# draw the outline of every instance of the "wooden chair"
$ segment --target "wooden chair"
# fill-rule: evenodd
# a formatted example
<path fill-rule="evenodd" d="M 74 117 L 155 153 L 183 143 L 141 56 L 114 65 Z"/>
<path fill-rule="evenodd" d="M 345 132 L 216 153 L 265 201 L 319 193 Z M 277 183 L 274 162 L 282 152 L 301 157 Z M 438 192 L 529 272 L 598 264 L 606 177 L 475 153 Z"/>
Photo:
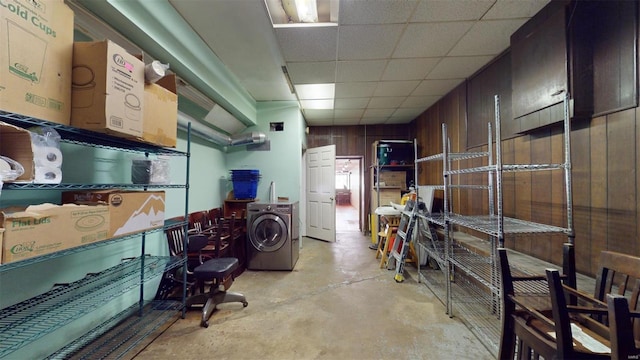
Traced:
<path fill-rule="evenodd" d="M 627 299 L 627 307 L 630 314 L 636 314 L 640 309 L 639 297 L 640 293 L 640 257 L 609 251 L 604 251 L 600 253 L 599 268 L 596 278 L 595 290 L 592 296 L 586 293 L 564 285 L 563 290 L 569 311 L 582 311 L 586 305 L 592 305 L 597 300 L 595 307 L 606 308 L 609 295 L 616 295 Z M 612 359 L 616 357 L 613 353 L 613 347 L 632 348 L 627 345 L 619 345 L 619 339 L 613 337 L 613 327 L 611 323 L 611 315 L 606 311 L 602 311 L 596 314 L 591 314 L 591 318 L 608 327 L 611 332 Z M 633 315 L 627 322 L 632 326 L 626 328 L 624 336 L 631 336 L 634 345 L 640 343 L 640 319 Z M 632 342 L 623 340 L 622 344 Z M 627 359 L 623 355 L 621 359 Z M 621 305 L 617 304 L 619 309 Z"/>
<path fill-rule="evenodd" d="M 219 220 L 224 217 L 223 211 L 221 207 L 216 207 L 218 208 L 213 208 L 208 210 L 207 215 L 208 213 L 208 222 L 210 226 L 212 226 L 218 224 Z"/>
<path fill-rule="evenodd" d="M 385 268 L 388 259 L 388 255 L 392 234 L 392 228 L 388 222 L 383 229 L 385 230 L 378 232 L 378 244 L 376 252 L 376 259 L 380 258 L 380 268 Z"/>
<path fill-rule="evenodd" d="M 516 353 L 516 339 L 518 359 L 529 359 L 535 357 L 542 356 L 546 359 L 552 359 L 555 353 L 555 343 L 540 334 L 534 329 L 540 328 L 550 314 L 547 310 L 542 312 L 535 309 L 532 301 L 527 305 L 525 297 L 516 296 L 515 288 L 518 287 L 519 293 L 532 295 L 528 300 L 534 300 L 533 295 L 538 294 L 543 299 L 548 297 L 548 291 L 545 276 L 533 276 L 525 275 L 513 276 L 508 260 L 506 248 L 499 248 L 498 253 L 498 261 L 501 277 L 501 288 L 502 300 L 501 304 L 502 324 L 499 352 L 499 360 L 513 360 Z"/>
<path fill-rule="evenodd" d="M 210 219 L 207 210 L 200 211 L 194 212 L 189 214 L 189 229 L 196 233 L 200 233 L 205 230 L 211 227 Z"/>
<path fill-rule="evenodd" d="M 164 231 L 168 246 L 170 256 L 177 257 L 182 257 L 185 252 L 185 248 L 184 244 L 185 238 L 185 232 L 183 224 L 184 220 L 183 215 L 166 220 L 177 225 L 168 228 Z M 161 299 L 170 298 L 177 288 L 182 286 L 185 282 L 185 277 L 181 266 L 174 271 L 165 273 L 158 291 L 157 298 Z M 212 256 L 199 250 L 190 250 L 187 243 L 187 261 L 186 284 L 188 294 L 195 292 L 195 281 L 193 269 L 212 257 Z"/>
<path fill-rule="evenodd" d="M 565 285 L 561 282 L 559 272 L 554 269 L 547 269 L 546 271 L 549 287 L 553 319 L 553 330 L 555 334 L 555 342 L 556 358 L 561 359 L 611 359 L 611 345 L 609 341 L 610 333 L 608 327 L 593 318 L 608 314 L 606 304 L 590 296 Z M 564 292 L 570 293 L 578 298 L 580 305 L 569 305 Z"/>
<path fill-rule="evenodd" d="M 636 325 L 640 321 L 638 312 L 632 315 L 629 309 L 628 299 L 623 296 L 619 295 L 606 294 L 608 309 L 608 315 L 611 335 L 610 338 L 612 359 L 640 359 L 640 349 L 634 338 L 633 332 L 628 329 L 634 328 L 634 322 Z"/>
<path fill-rule="evenodd" d="M 613 334 L 613 324 L 609 328 L 609 312 L 605 301 L 607 294 L 614 292 L 630 300 L 630 310 L 638 310 L 638 295 L 640 287 L 640 258 L 606 251 L 601 254 L 600 264 L 595 291 L 595 296 L 576 289 L 562 282 L 563 276 L 555 269 L 547 269 L 548 305 L 543 301 L 531 301 L 532 295 L 518 297 L 514 292 L 514 284 L 521 281 L 544 281 L 544 276 L 512 277 L 505 249 L 498 249 L 499 261 L 502 278 L 503 310 L 503 324 L 500 349 L 500 359 L 513 359 L 516 339 L 518 358 L 523 359 L 539 356 L 546 358 L 615 359 L 619 358 L 613 351 L 613 347 L 625 349 L 629 346 L 620 344 L 639 343 L 638 334 L 639 320 L 635 318 L 623 322 L 632 324 L 625 331 L 633 337 L 633 342 L 624 339 L 621 343 Z M 583 345 L 595 341 L 612 350 L 602 349 L 603 353 L 598 353 L 588 349 Z M 590 336 L 591 340 L 585 341 L 577 340 L 573 329 Z"/>

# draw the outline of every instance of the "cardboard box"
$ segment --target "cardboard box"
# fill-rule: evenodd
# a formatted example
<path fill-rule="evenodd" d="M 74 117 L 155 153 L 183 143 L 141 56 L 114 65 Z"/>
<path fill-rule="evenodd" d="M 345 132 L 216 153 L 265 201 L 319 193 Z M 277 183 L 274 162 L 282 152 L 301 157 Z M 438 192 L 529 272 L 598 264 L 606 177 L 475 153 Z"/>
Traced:
<path fill-rule="evenodd" d="M 177 135 L 177 120 L 178 110 L 176 76 L 172 74 L 164 77 L 154 84 L 145 84 L 144 91 L 144 103 L 143 132 L 142 141 L 161 146 L 172 147 L 176 147 Z"/>
<path fill-rule="evenodd" d="M 132 191 L 110 190 L 98 190 L 94 191 L 79 191 L 63 192 L 62 197 L 62 203 L 94 204 L 101 203 L 107 204 L 109 209 L 110 219 L 109 237 L 117 237 L 153 228 L 163 227 L 164 223 L 165 213 L 165 193 L 162 191 Z"/>
<path fill-rule="evenodd" d="M 78 127 L 95 131 L 106 132 L 116 136 L 142 138 L 143 128 L 144 72 L 144 63 L 135 56 L 128 53 L 121 47 L 109 40 L 98 42 L 76 42 L 73 47 L 72 105 L 71 116 L 71 125 Z"/>
<path fill-rule="evenodd" d="M 74 19 L 72 10 L 61 1 L 23 0 L 1 0 L 0 5 L 0 110 L 16 113 L 66 125 L 70 124 L 71 100 L 71 81 Z"/>
<path fill-rule="evenodd" d="M 399 187 L 403 189 L 407 189 L 406 178 L 406 171 L 384 171 L 379 173 L 379 178 L 381 182 L 385 183 L 385 186 Z"/>
<path fill-rule="evenodd" d="M 26 130 L 6 123 L 0 122 L 0 155 L 6 156 L 18 162 L 23 166 L 25 171 L 24 174 L 17 178 L 14 182 L 32 182 L 34 178 L 35 168 L 33 151 L 30 133 Z"/>
<path fill-rule="evenodd" d="M 0 264 L 4 263 L 3 262 L 3 258 L 2 256 L 3 250 L 3 238 L 4 228 L 0 228 Z"/>
<path fill-rule="evenodd" d="M 391 206 L 390 203 L 391 202 L 398 204 L 400 204 L 401 200 L 401 191 L 399 187 L 395 188 L 380 188 L 380 201 L 378 204 L 378 193 L 374 188 L 371 192 L 371 207 L 372 211 L 381 206 Z"/>
<path fill-rule="evenodd" d="M 3 263 L 26 259 L 91 243 L 107 239 L 109 226 L 109 212 L 107 206 L 92 206 L 69 204 L 63 205 L 42 204 L 19 208 L 9 208 L 0 210 L 0 223 L 5 229 L 2 248 Z"/>

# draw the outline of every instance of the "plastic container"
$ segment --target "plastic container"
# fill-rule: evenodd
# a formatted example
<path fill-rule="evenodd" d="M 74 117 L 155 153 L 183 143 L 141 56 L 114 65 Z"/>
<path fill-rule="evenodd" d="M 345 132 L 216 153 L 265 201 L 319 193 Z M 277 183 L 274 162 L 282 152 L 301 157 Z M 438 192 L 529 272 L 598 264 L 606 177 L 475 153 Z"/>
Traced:
<path fill-rule="evenodd" d="M 234 197 L 237 199 L 252 199 L 256 198 L 258 181 L 257 180 L 253 181 L 252 180 L 248 181 L 235 181 L 234 179 L 233 183 Z"/>
<path fill-rule="evenodd" d="M 389 153 L 393 152 L 392 151 L 391 146 L 387 144 L 379 144 L 378 147 L 378 161 L 379 165 L 388 165 L 390 162 Z"/>
<path fill-rule="evenodd" d="M 257 192 L 257 187 L 260 177 L 259 170 L 251 169 L 249 170 L 231 170 L 231 178 L 233 185 L 234 197 L 237 199 L 255 199 Z"/>

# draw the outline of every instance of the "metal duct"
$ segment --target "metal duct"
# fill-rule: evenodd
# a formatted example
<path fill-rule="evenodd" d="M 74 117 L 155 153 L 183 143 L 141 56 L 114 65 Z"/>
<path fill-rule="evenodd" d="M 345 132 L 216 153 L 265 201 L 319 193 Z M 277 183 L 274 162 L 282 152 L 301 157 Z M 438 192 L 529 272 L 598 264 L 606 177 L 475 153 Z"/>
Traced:
<path fill-rule="evenodd" d="M 206 140 L 222 146 L 237 146 L 251 144 L 258 144 L 266 142 L 266 136 L 264 133 L 254 132 L 235 135 L 232 137 L 219 132 L 201 123 L 190 116 L 178 111 L 178 129 L 186 130 L 190 121 L 191 125 L 191 130 L 192 134 Z"/>
<path fill-rule="evenodd" d="M 240 134 L 231 138 L 231 146 L 235 146 L 251 144 L 259 144 L 264 143 L 266 139 L 266 135 L 264 133 L 252 132 L 250 133 Z"/>

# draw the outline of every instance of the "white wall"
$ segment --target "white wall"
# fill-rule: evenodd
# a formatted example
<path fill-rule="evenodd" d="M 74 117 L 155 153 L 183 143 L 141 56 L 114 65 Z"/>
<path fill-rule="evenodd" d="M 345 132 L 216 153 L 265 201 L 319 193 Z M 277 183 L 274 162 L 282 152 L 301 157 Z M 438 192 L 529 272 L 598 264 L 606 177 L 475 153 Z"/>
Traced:
<path fill-rule="evenodd" d="M 260 202 L 269 202 L 269 188 L 272 180 L 275 184 L 277 197 L 288 197 L 290 201 L 300 201 L 300 194 L 302 186 L 302 173 L 304 169 L 302 161 L 302 138 L 304 122 L 297 103 L 292 101 L 258 103 L 258 125 L 245 129 L 245 132 L 256 131 L 265 133 L 270 143 L 270 151 L 247 151 L 244 147 L 230 148 L 227 157 L 227 169 L 256 169 L 260 171 L 261 178 L 258 184 L 257 197 Z M 284 122 L 284 131 L 270 131 L 270 122 Z"/>

